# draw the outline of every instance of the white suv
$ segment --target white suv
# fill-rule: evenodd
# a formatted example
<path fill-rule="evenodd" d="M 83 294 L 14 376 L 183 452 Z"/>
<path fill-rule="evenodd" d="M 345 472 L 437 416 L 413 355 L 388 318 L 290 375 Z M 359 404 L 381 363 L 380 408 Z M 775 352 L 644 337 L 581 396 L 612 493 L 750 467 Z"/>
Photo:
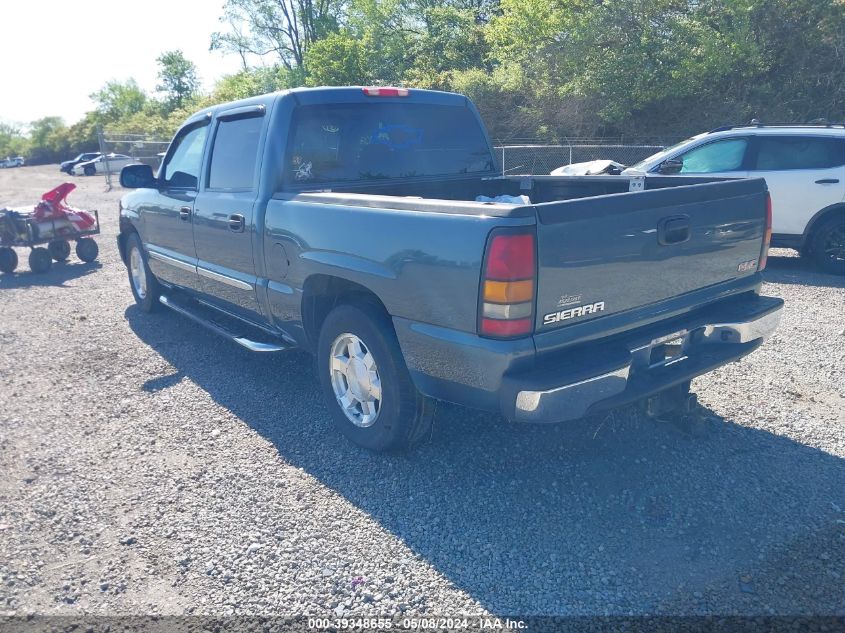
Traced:
<path fill-rule="evenodd" d="M 723 177 L 765 177 L 772 198 L 773 224 L 772 245 L 797 249 L 802 255 L 811 257 L 824 271 L 845 275 L 845 125 L 795 126 L 784 127 L 755 125 L 721 128 L 694 137 L 658 153 L 625 170 L 623 174 L 642 172 L 666 175 L 687 175 L 704 174 Z"/>

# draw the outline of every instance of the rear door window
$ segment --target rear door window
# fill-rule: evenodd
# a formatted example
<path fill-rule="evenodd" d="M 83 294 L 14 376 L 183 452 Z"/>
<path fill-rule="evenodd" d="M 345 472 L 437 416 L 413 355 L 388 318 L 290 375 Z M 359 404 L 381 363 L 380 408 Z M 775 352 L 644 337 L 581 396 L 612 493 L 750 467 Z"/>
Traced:
<path fill-rule="evenodd" d="M 263 121 L 263 116 L 249 116 L 240 118 L 224 119 L 219 122 L 216 130 L 209 168 L 208 188 L 222 190 L 249 190 L 253 189 L 259 142 Z"/>
<path fill-rule="evenodd" d="M 736 171 L 742 169 L 748 144 L 747 139 L 740 138 L 717 141 L 698 147 L 678 157 L 684 161 L 680 173 L 714 173 L 730 171 Z"/>
<path fill-rule="evenodd" d="M 285 163 L 285 180 L 290 184 L 302 184 L 440 176 L 494 172 L 495 163 L 485 135 L 471 109 L 461 106 L 373 102 L 369 103 L 302 106 L 296 111 Z"/>
<path fill-rule="evenodd" d="M 809 169 L 823 169 L 845 165 L 845 139 L 835 138 L 791 136 L 757 136 L 758 149 L 755 169 L 763 171 Z"/>

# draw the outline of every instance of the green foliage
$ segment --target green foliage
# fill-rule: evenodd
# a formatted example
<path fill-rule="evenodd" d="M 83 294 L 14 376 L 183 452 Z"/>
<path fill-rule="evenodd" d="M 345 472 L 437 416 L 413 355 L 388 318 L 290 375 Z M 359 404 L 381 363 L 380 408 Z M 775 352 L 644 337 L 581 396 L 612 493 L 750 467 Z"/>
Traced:
<path fill-rule="evenodd" d="M 91 96 L 97 108 L 69 127 L 51 116 L 26 126 L 0 125 L 0 156 L 23 154 L 35 161 L 52 160 L 96 147 L 97 124 L 112 131 L 169 137 L 189 114 L 206 106 L 303 85 L 399 85 L 459 91 L 473 98 L 496 140 L 535 138 L 549 143 L 573 137 L 626 136 L 661 141 L 756 117 L 770 123 L 802 123 L 821 116 L 833 121 L 845 121 L 845 0 L 226 0 L 222 19 L 226 29 L 212 36 L 212 48 L 241 56 L 243 71 L 220 79 L 208 95 L 199 94 L 194 66 L 177 50 L 159 56 L 161 100 L 146 95 L 133 80 L 110 82 Z M 263 65 L 250 67 L 258 56 Z"/>
<path fill-rule="evenodd" d="M 210 96 L 212 103 L 221 103 L 255 96 L 302 85 L 302 78 L 301 73 L 289 70 L 281 65 L 261 67 L 245 70 L 233 75 L 226 76 L 220 79 L 215 86 Z"/>
<path fill-rule="evenodd" d="M 221 20 L 228 25 L 227 30 L 212 34 L 210 48 L 239 55 L 246 70 L 249 56 L 270 56 L 274 63 L 279 63 L 289 70 L 303 67 L 305 55 L 311 44 L 337 30 L 340 16 L 345 6 L 345 0 L 226 0 Z"/>
<path fill-rule="evenodd" d="M 19 126 L 9 123 L 0 122 L 0 159 L 10 156 L 27 155 L 29 147 L 29 141 Z"/>
<path fill-rule="evenodd" d="M 156 60 L 159 65 L 158 79 L 160 83 L 155 88 L 160 92 L 164 93 L 166 107 L 171 111 L 182 107 L 187 101 L 198 93 L 200 85 L 194 63 L 187 59 L 179 49 L 162 53 Z"/>
<path fill-rule="evenodd" d="M 34 163 L 47 162 L 55 160 L 66 152 L 69 146 L 69 142 L 67 134 L 67 128 L 60 117 L 46 117 L 31 123 L 29 133 L 30 148 L 28 159 Z"/>
<path fill-rule="evenodd" d="M 124 82 L 116 81 L 109 81 L 99 90 L 90 95 L 91 100 L 95 103 L 96 111 L 105 122 L 116 121 L 123 118 L 131 116 L 143 110 L 147 102 L 148 97 L 138 85 L 134 79 L 129 79 Z"/>

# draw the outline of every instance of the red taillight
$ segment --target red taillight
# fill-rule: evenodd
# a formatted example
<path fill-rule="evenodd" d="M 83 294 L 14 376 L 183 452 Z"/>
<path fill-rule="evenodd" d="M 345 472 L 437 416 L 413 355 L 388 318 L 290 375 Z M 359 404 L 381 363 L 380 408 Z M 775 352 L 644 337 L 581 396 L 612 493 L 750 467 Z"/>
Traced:
<path fill-rule="evenodd" d="M 533 314 L 536 267 L 535 234 L 522 231 L 518 233 L 500 231 L 493 234 L 488 243 L 479 303 L 479 330 L 482 335 L 500 338 L 511 338 L 530 334 L 533 330 Z"/>
<path fill-rule="evenodd" d="M 766 216 L 764 237 L 762 249 L 758 267 L 758 271 L 761 271 L 765 269 L 767 262 L 767 257 L 772 235 L 772 202 L 770 193 L 767 193 L 766 200 L 767 204 L 766 209 Z"/>
<path fill-rule="evenodd" d="M 534 236 L 530 234 L 522 234 L 520 235 L 497 235 L 493 237 L 489 247 L 486 271 L 486 278 L 503 281 L 509 281 L 534 277 L 535 260 L 534 251 Z"/>
<path fill-rule="evenodd" d="M 409 96 L 409 91 L 407 88 L 387 87 L 365 87 L 361 89 L 366 96 L 377 97 L 405 97 Z"/>

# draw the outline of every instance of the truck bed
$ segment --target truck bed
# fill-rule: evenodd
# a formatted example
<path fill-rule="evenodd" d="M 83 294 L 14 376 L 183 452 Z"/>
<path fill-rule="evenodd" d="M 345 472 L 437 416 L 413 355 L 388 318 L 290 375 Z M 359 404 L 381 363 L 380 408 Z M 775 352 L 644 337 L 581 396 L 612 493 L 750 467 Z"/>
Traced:
<path fill-rule="evenodd" d="M 639 182 L 644 189 L 632 192 L 630 176 L 599 176 L 577 177 L 533 176 L 527 177 L 474 178 L 408 183 L 377 183 L 330 191 L 293 193 L 285 199 L 312 204 L 338 205 L 377 210 L 520 219 L 536 225 L 538 256 L 536 335 L 625 313 L 627 322 L 636 322 L 644 315 L 665 313 L 671 307 L 689 309 L 709 297 L 749 286 L 743 280 L 756 274 L 765 225 L 767 189 L 763 179 L 728 180 L 701 178 L 648 178 Z M 531 205 L 494 204 L 473 202 L 476 195 L 524 194 L 530 197 Z M 593 306 L 589 312 L 578 312 L 578 306 Z M 405 235 L 404 243 L 415 239 Z"/>

